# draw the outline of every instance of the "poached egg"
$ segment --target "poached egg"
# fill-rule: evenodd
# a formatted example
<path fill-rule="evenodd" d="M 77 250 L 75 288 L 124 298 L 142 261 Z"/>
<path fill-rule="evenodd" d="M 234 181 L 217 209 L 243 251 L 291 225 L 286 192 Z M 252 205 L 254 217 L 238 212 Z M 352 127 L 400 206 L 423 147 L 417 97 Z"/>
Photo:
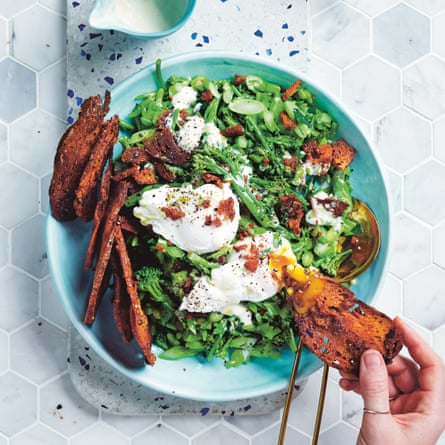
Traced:
<path fill-rule="evenodd" d="M 264 301 L 274 295 L 282 289 L 281 272 L 283 266 L 297 263 L 295 256 L 288 241 L 284 238 L 272 232 L 266 232 L 253 237 L 248 237 L 235 243 L 232 251 L 225 264 L 213 269 L 210 276 L 201 276 L 192 289 L 184 298 L 179 309 L 191 312 L 207 313 L 214 311 L 229 315 L 234 314 L 238 316 L 244 324 L 251 324 L 251 314 L 242 303 L 251 301 L 256 302 Z"/>
<path fill-rule="evenodd" d="M 201 254 L 213 252 L 231 243 L 237 233 L 240 217 L 239 204 L 236 196 L 232 191 L 229 184 L 224 183 L 222 187 L 211 184 L 205 184 L 195 189 L 191 184 L 178 187 L 166 185 L 151 189 L 143 193 L 138 205 L 133 210 L 134 216 L 138 218 L 143 226 L 151 225 L 154 232 L 163 237 L 185 251 Z"/>

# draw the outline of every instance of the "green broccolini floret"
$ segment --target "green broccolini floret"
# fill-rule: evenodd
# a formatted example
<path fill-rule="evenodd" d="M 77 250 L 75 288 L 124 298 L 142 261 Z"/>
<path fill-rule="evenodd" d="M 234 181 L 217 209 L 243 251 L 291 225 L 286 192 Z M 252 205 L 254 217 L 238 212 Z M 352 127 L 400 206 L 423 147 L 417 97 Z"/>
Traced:
<path fill-rule="evenodd" d="M 231 182 L 231 186 L 242 202 L 250 212 L 255 220 L 264 228 L 276 228 L 277 222 L 273 211 L 256 198 L 250 189 L 243 176 L 243 169 L 248 165 L 241 156 L 236 154 L 233 150 L 229 150 L 219 147 L 219 148 L 203 145 L 195 153 L 192 159 L 193 167 L 196 172 L 201 174 L 206 172 L 221 176 L 226 180 Z"/>
<path fill-rule="evenodd" d="M 135 277 L 137 281 L 139 291 L 149 293 L 151 297 L 155 301 L 165 304 L 167 307 L 172 308 L 172 303 L 170 297 L 164 292 L 162 284 L 162 271 L 155 267 L 145 266 L 135 272 Z"/>

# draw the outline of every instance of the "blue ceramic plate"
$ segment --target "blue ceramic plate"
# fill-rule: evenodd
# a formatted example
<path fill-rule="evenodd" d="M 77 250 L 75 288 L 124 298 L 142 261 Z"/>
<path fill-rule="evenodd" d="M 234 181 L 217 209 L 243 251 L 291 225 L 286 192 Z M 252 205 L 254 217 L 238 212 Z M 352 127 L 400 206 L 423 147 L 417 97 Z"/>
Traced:
<path fill-rule="evenodd" d="M 140 384 L 162 392 L 195 400 L 210 401 L 227 401 L 261 396 L 286 389 L 293 362 L 293 354 L 286 349 L 279 360 L 256 359 L 244 366 L 230 369 L 224 368 L 222 360 L 207 361 L 199 357 L 172 361 L 158 360 L 154 367 L 144 365 L 143 357 L 135 343 L 123 344 L 114 323 L 110 299 L 106 295 L 102 302 L 96 320 L 91 328 L 84 325 L 82 321 L 92 278 L 91 273 L 83 270 L 83 262 L 89 235 L 90 227 L 83 222 L 59 223 L 49 215 L 47 222 L 47 239 L 50 268 L 59 297 L 70 320 L 86 341 L 107 363 L 127 377 Z M 174 57 L 163 61 L 162 70 L 164 78 L 174 75 L 185 76 L 204 75 L 212 79 L 231 78 L 235 74 L 256 74 L 269 81 L 288 86 L 298 77 L 303 80 L 315 95 L 319 106 L 329 112 L 338 123 L 338 136 L 343 137 L 357 149 L 357 155 L 353 163 L 352 183 L 354 195 L 365 202 L 374 210 L 381 228 L 381 250 L 375 262 L 358 280 L 353 289 L 357 296 L 370 303 L 377 294 L 387 267 L 390 235 L 390 210 L 388 191 L 377 156 L 360 130 L 342 106 L 310 81 L 306 76 L 258 57 L 222 52 L 197 52 Z M 154 66 L 149 66 L 125 80 L 112 91 L 112 103 L 110 112 L 125 116 L 132 110 L 134 97 L 143 92 L 153 90 L 157 87 Z M 321 366 L 321 362 L 305 349 L 300 362 L 299 379 L 304 379 Z"/>

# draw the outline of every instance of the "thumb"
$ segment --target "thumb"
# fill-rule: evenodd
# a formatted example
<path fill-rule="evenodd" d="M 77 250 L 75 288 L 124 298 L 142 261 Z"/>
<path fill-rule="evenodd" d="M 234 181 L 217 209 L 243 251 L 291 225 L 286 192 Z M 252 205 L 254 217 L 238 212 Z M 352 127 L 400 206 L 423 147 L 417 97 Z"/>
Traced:
<path fill-rule="evenodd" d="M 372 350 L 367 350 L 362 354 L 360 366 L 360 385 L 362 396 L 364 400 L 364 405 L 365 409 L 380 412 L 385 412 L 389 410 L 389 394 L 387 369 L 382 356 L 378 351 Z"/>

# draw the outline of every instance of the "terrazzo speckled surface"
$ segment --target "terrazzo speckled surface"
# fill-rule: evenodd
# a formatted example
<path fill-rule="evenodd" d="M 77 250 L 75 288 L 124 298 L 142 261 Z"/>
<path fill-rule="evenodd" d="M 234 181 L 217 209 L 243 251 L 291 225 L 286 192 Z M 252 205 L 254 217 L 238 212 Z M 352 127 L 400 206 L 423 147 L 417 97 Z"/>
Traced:
<path fill-rule="evenodd" d="M 0 340 L 0 445 L 70 444 L 81 445 L 102 442 L 112 445 L 148 443 L 190 445 L 231 443 L 235 445 L 271 445 L 277 441 L 281 409 L 254 416 L 160 415 L 126 416 L 111 414 L 86 402 L 72 384 L 67 368 L 67 320 L 58 302 L 49 276 L 43 232 L 47 207 L 47 191 L 56 142 L 64 130 L 67 116 L 66 57 L 65 39 L 67 10 L 74 3 L 61 0 L 19 0 L 0 3 L 0 136 Z M 394 210 L 393 256 L 385 283 L 376 305 L 391 315 L 401 314 L 445 359 L 445 318 L 443 282 L 445 277 L 445 207 L 442 203 L 445 190 L 445 42 L 445 2 L 441 0 L 343 0 L 311 0 L 308 27 L 307 73 L 349 107 L 381 155 L 390 179 Z M 360 397 L 339 391 L 336 372 L 331 372 L 319 444 L 354 444 L 361 419 L 362 403 Z M 285 444 L 309 444 L 321 376 L 316 372 L 292 405 Z M 144 51 L 140 66 L 151 62 Z M 287 64 L 297 62 L 295 56 L 281 61 Z M 227 0 L 225 7 L 232 7 L 238 2 Z M 74 107 L 76 98 L 85 93 L 73 92 Z M 284 55 L 288 55 L 289 47 L 286 41 Z M 445 445 L 445 435 L 438 444 Z"/>

